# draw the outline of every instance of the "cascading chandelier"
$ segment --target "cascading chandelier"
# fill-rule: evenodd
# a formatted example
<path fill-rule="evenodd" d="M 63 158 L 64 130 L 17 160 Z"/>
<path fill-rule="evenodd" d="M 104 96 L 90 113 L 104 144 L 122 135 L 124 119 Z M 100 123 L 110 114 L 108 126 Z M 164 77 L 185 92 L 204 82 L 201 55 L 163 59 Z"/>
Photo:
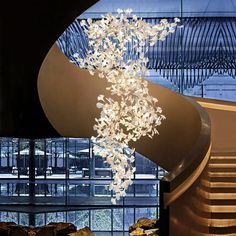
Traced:
<path fill-rule="evenodd" d="M 169 22 L 165 19 L 160 20 L 159 24 L 154 25 L 143 21 L 136 16 L 131 14 L 133 10 L 129 9 L 124 10 L 118 9 L 116 15 L 109 13 L 102 17 L 102 19 L 94 21 L 92 19 L 82 20 L 81 25 L 87 35 L 89 42 L 89 48 L 86 53 L 86 57 L 81 58 L 77 52 L 73 56 L 75 60 L 81 68 L 86 68 L 93 76 L 96 72 L 100 78 L 104 78 L 108 81 L 109 85 L 106 89 L 110 91 L 111 96 L 106 98 L 103 94 L 98 96 L 97 108 L 101 109 L 100 117 L 95 119 L 96 123 L 93 128 L 97 133 L 97 137 L 92 137 L 94 154 L 103 157 L 111 167 L 113 174 L 113 181 L 110 185 L 110 190 L 113 190 L 114 196 L 111 200 L 113 204 L 122 197 L 126 195 L 126 191 L 132 183 L 132 178 L 136 168 L 131 164 L 135 161 L 134 154 L 134 149 L 129 149 L 129 143 L 137 140 L 146 135 L 151 138 L 158 133 L 157 128 L 165 117 L 162 113 L 162 109 L 157 104 L 158 100 L 149 94 L 148 82 L 143 79 L 148 73 L 147 65 L 148 61 L 146 54 L 150 45 L 152 46 L 159 40 L 164 40 L 169 34 L 174 32 L 179 19 L 175 17 L 173 22 Z M 128 49 L 132 42 L 132 49 Z"/>

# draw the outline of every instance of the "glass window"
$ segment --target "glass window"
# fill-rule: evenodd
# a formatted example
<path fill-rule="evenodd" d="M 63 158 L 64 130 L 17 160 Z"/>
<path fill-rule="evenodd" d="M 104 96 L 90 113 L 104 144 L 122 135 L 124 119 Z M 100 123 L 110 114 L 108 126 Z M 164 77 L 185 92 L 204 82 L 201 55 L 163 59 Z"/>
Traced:
<path fill-rule="evenodd" d="M 0 183 L 0 196 L 15 197 L 14 202 L 29 202 L 30 189 L 36 198 L 32 200 L 37 204 L 47 203 L 50 204 L 58 203 L 57 204 L 79 205 L 84 204 L 98 206 L 111 205 L 111 192 L 109 188 L 112 176 L 110 167 L 104 161 L 104 159 L 98 156 L 93 157 L 92 147 L 90 139 L 82 138 L 52 138 L 35 140 L 7 138 L 0 138 L 0 154 L 2 157 L 0 160 L 0 178 L 3 176 L 9 178 L 9 182 L 5 180 Z M 159 191 L 157 183 L 157 175 L 159 179 L 167 173 L 164 170 L 153 163 L 141 155 L 136 152 L 136 178 L 133 185 L 129 186 L 126 196 L 116 203 L 123 205 L 142 206 L 148 202 L 149 205 L 158 205 L 158 199 L 157 192 Z M 29 166 L 30 148 L 30 144 L 34 145 L 34 158 L 35 170 Z M 35 171 L 35 177 L 34 188 L 29 188 L 29 184 L 28 180 L 30 171 Z M 5 198 L 1 202 L 5 204 L 9 203 L 9 198 Z M 48 218 L 57 216 L 53 215 L 48 215 Z M 18 177 L 23 178 L 19 183 Z M 94 213 L 93 217 L 100 217 Z"/>
<path fill-rule="evenodd" d="M 124 230 L 127 231 L 128 231 L 129 227 L 133 224 L 134 224 L 134 209 L 132 208 L 124 208 Z"/>
<path fill-rule="evenodd" d="M 102 197 L 111 197 L 111 191 L 109 189 L 109 185 L 107 184 L 98 184 L 94 185 L 94 190 L 95 196 Z"/>
<path fill-rule="evenodd" d="M 19 223 L 22 225 L 28 226 L 29 224 L 29 215 L 26 213 L 19 213 Z"/>
<path fill-rule="evenodd" d="M 46 224 L 50 223 L 51 222 L 66 222 L 66 212 L 54 212 L 52 213 L 46 213 Z"/>
<path fill-rule="evenodd" d="M 48 167 L 47 169 L 48 160 L 50 159 L 51 155 L 52 154 L 48 151 L 47 150 L 48 143 L 47 143 L 46 139 L 41 139 L 43 140 L 36 140 L 35 143 L 34 153 L 35 165 L 35 177 L 38 179 L 43 179 L 47 173 Z"/>
<path fill-rule="evenodd" d="M 90 164 L 90 141 L 89 139 L 75 138 L 77 139 L 71 138 L 69 139 L 68 140 L 69 144 L 68 145 L 68 155 L 67 153 L 68 160 L 69 172 L 69 176 L 71 179 L 82 178 L 89 178 L 90 174 L 89 166 Z"/>
<path fill-rule="evenodd" d="M 135 184 L 135 196 L 138 197 L 156 197 L 157 195 L 157 188 L 156 184 L 142 183 L 140 184 Z"/>
<path fill-rule="evenodd" d="M 45 213 L 39 213 L 41 214 L 36 214 L 35 217 L 35 226 L 41 226 L 45 225 Z"/>
<path fill-rule="evenodd" d="M 89 184 L 85 184 L 81 183 L 82 184 L 70 184 L 69 187 L 69 196 L 74 197 L 86 197 L 90 196 L 90 186 Z"/>
<path fill-rule="evenodd" d="M 126 197 L 133 197 L 134 195 L 134 184 L 132 185 L 130 185 L 127 190 L 126 193 Z"/>
<path fill-rule="evenodd" d="M 93 159 L 95 162 L 95 167 L 93 171 L 93 177 L 96 178 L 106 178 L 111 179 L 112 177 L 112 173 L 111 168 L 106 162 L 105 164 L 105 160 L 102 157 L 98 156 L 94 156 Z"/>
<path fill-rule="evenodd" d="M 82 210 L 80 211 L 72 211 L 68 212 L 68 222 L 70 222 L 76 225 L 77 229 L 84 228 L 82 227 L 88 226 L 89 228 L 89 211 L 87 210 Z"/>
<path fill-rule="evenodd" d="M 113 230 L 116 231 L 123 231 L 123 223 L 124 219 L 123 214 L 124 210 L 121 208 L 117 208 L 113 209 Z"/>
<path fill-rule="evenodd" d="M 154 208 L 135 208 L 135 222 L 139 221 L 138 220 L 138 219 L 143 218 L 147 218 L 156 219 L 157 217 L 157 211 L 156 207 L 152 207 Z"/>
<path fill-rule="evenodd" d="M 102 209 L 98 210 L 91 210 L 91 227 L 92 231 L 111 231 L 111 209 Z"/>
<path fill-rule="evenodd" d="M 14 185 L 15 189 L 13 190 L 13 194 L 11 195 L 25 196 L 29 196 L 29 183 L 17 183 Z"/>
<path fill-rule="evenodd" d="M 47 179 L 65 179 L 66 175 L 66 163 L 65 144 L 65 139 L 63 138 L 56 138 L 54 139 L 48 139 L 46 144 L 47 146 L 46 151 L 51 154 L 49 155 L 48 156 L 48 161 L 46 169 L 46 173 Z"/>
<path fill-rule="evenodd" d="M 40 196 L 43 197 L 49 194 L 49 188 L 48 184 L 37 183 L 36 185 L 35 183 L 35 196 L 40 197 Z"/>
<path fill-rule="evenodd" d="M 27 177 L 28 157 L 27 155 L 28 141 L 24 139 L 8 138 L 1 138 L 0 141 L 0 178 L 8 178 L 12 179 L 17 178 L 20 176 L 23 178 L 27 178 Z"/>
<path fill-rule="evenodd" d="M 18 174 L 20 178 L 29 178 L 29 158 L 30 154 L 29 147 L 29 140 L 25 139 L 19 139 L 19 147 L 17 151 L 15 152 L 17 163 L 16 167 L 18 171 Z M 15 170 L 12 170 L 12 172 L 15 172 Z"/>
<path fill-rule="evenodd" d="M 18 216 L 17 212 L 0 212 L 0 220 L 2 221 L 9 222 L 13 222 L 18 223 Z"/>
<path fill-rule="evenodd" d="M 66 188 L 65 184 L 59 184 L 55 183 L 53 184 L 48 184 L 47 187 L 46 196 L 65 196 L 66 194 Z"/>
<path fill-rule="evenodd" d="M 3 183 L 5 184 L 0 184 L 1 188 L 1 196 L 11 196 L 18 195 L 17 189 L 16 188 L 17 184 L 7 183 Z"/>
<path fill-rule="evenodd" d="M 151 161 L 140 154 L 136 152 L 135 155 L 135 163 L 136 169 L 135 178 L 138 179 L 154 179 L 156 178 L 157 170 L 157 165 Z"/>

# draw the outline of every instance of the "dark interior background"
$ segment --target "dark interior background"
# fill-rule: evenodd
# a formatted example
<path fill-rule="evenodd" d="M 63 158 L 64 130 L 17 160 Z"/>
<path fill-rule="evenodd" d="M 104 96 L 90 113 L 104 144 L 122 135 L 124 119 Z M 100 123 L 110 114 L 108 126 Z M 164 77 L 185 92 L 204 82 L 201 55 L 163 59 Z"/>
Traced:
<path fill-rule="evenodd" d="M 37 89 L 37 79 L 40 67 L 47 53 L 53 44 L 61 34 L 75 18 L 92 5 L 98 0 L 85 0 L 87 1 L 73 0 L 69 1 L 63 0 L 36 0 L 34 1 L 2 1 L 0 8 L 0 136 L 24 137 L 31 138 L 39 138 L 60 136 L 57 132 L 51 125 L 47 119 L 40 105 Z"/>

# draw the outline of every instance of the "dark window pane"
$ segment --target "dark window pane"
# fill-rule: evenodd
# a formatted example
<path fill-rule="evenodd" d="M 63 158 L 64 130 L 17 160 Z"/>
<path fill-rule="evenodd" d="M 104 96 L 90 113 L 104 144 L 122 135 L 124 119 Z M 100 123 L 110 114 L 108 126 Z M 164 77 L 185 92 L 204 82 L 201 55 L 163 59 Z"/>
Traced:
<path fill-rule="evenodd" d="M 138 179 L 154 179 L 156 178 L 157 168 L 156 164 L 151 161 L 140 154 L 136 152 L 135 155 L 135 163 L 136 169 L 135 178 Z"/>
<path fill-rule="evenodd" d="M 135 184 L 135 196 L 138 197 L 153 197 L 157 196 L 156 188 L 157 188 L 156 184 L 152 184 L 145 183 L 141 184 Z"/>
<path fill-rule="evenodd" d="M 75 138 L 77 139 L 71 138 L 67 140 L 69 141 L 68 148 L 68 155 L 67 153 L 68 161 L 69 173 L 69 177 L 73 179 L 86 177 L 87 178 L 91 175 L 89 174 L 90 154 L 90 143 L 89 139 Z"/>

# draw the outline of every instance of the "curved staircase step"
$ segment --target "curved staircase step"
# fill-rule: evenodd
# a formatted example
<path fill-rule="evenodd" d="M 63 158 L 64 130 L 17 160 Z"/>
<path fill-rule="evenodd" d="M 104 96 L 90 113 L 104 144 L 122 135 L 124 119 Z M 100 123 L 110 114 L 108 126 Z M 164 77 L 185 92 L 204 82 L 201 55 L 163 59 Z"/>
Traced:
<path fill-rule="evenodd" d="M 208 172 L 208 176 L 211 177 L 236 177 L 236 172 L 210 172 L 212 171 Z"/>
<path fill-rule="evenodd" d="M 208 182 L 210 183 L 210 187 L 213 188 L 236 188 L 236 182 Z"/>
<path fill-rule="evenodd" d="M 215 168 L 213 169 L 221 168 L 219 169 L 223 168 L 228 169 L 226 168 L 233 169 L 235 168 L 236 170 L 236 163 L 210 163 L 209 166 L 209 168 Z"/>
<path fill-rule="evenodd" d="M 221 200 L 236 200 L 236 193 L 209 193 L 209 199 L 214 200 L 220 199 Z"/>
<path fill-rule="evenodd" d="M 235 213 L 236 215 L 236 205 L 210 205 L 209 207 L 211 212 L 218 213 Z"/>
<path fill-rule="evenodd" d="M 232 227 L 236 227 L 236 219 L 211 219 L 210 226 L 213 227 L 221 228 Z"/>

